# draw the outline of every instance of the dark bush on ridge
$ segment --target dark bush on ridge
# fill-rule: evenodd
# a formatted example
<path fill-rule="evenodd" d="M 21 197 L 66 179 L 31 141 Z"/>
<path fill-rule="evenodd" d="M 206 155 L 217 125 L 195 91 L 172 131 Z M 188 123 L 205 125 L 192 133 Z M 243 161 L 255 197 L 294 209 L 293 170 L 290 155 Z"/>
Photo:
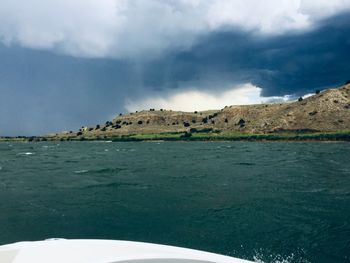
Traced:
<path fill-rule="evenodd" d="M 245 120 L 241 118 L 238 122 L 237 124 L 241 126 L 241 127 L 245 125 Z"/>

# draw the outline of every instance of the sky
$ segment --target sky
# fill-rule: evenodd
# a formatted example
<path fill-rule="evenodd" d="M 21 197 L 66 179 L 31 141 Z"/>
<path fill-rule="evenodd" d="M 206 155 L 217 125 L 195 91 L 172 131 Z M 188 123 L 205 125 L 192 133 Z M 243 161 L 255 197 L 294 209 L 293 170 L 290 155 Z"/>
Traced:
<path fill-rule="evenodd" d="M 189 111 L 222 108 L 227 105 L 287 101 L 321 89 L 338 86 L 350 79 L 350 0 L 141 0 L 1 0 L 0 5 L 0 136 L 37 135 L 66 130 L 76 130 L 82 126 L 91 126 L 111 120 L 115 115 L 124 112 L 153 108 L 160 108 Z"/>

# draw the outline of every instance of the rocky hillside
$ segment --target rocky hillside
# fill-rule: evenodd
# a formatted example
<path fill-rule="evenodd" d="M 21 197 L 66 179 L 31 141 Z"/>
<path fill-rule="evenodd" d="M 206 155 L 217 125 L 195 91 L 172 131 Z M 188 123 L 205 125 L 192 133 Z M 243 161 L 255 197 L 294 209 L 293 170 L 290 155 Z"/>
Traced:
<path fill-rule="evenodd" d="M 279 104 L 266 104 L 239 106 L 230 106 L 220 110 L 215 110 L 199 112 L 183 112 L 168 110 L 156 110 L 152 109 L 118 116 L 102 125 L 97 125 L 94 127 L 83 127 L 77 132 L 66 132 L 54 136 L 65 137 L 83 137 L 112 136 L 136 134 L 153 134 L 202 130 L 203 131 L 210 131 L 250 133 L 265 133 L 289 131 L 318 131 L 322 132 L 350 130 L 350 83 L 340 88 L 327 90 L 319 93 L 307 98 L 294 102 Z"/>

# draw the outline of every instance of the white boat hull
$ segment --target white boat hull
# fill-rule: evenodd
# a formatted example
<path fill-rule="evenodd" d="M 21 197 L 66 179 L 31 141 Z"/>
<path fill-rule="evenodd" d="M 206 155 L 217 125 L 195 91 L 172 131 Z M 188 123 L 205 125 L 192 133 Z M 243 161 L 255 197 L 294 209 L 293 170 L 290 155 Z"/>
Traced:
<path fill-rule="evenodd" d="M 251 261 L 195 250 L 177 247 L 138 242 L 110 240 L 78 240 L 56 239 L 41 241 L 21 242 L 0 246 L 0 262 L 3 263 L 89 263 L 182 263 L 247 263 Z"/>

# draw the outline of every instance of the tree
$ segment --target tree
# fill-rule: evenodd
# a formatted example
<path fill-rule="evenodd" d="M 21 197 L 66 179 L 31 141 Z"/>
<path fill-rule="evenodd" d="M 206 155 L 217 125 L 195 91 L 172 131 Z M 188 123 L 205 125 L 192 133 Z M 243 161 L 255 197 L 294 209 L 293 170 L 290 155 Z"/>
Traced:
<path fill-rule="evenodd" d="M 141 121 L 140 119 L 137 123 L 140 125 L 143 123 L 142 119 Z"/>
<path fill-rule="evenodd" d="M 303 99 L 304 98 L 300 97 L 298 99 L 299 102 L 303 101 Z"/>
<path fill-rule="evenodd" d="M 345 82 L 345 86 L 346 85 L 350 84 L 350 80 L 348 80 Z"/>
<path fill-rule="evenodd" d="M 319 94 L 320 92 L 320 90 L 316 90 L 315 93 L 315 94 Z"/>

